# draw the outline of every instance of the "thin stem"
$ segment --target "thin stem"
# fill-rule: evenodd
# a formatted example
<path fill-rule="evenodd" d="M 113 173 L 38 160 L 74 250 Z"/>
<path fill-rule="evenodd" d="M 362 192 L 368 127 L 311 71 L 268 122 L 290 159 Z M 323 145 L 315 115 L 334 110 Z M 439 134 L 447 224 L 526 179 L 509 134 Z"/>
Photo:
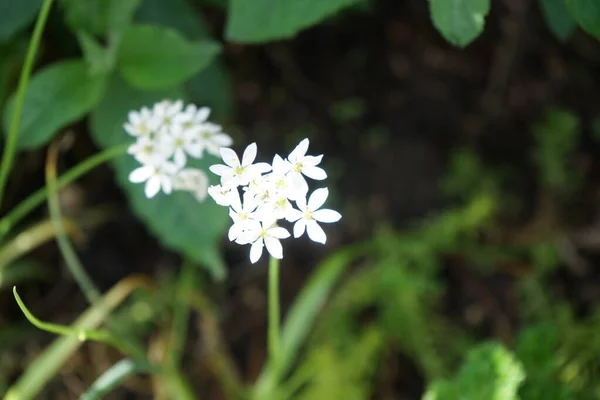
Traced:
<path fill-rule="evenodd" d="M 63 226 L 63 221 L 58 196 L 58 187 L 56 177 L 56 168 L 59 149 L 59 143 L 55 141 L 49 146 L 46 167 L 46 176 L 48 191 L 48 201 L 50 216 L 54 224 L 56 233 L 56 239 L 60 250 L 70 272 L 83 292 L 87 300 L 93 305 L 101 304 L 101 295 L 86 272 L 69 240 Z M 122 342 L 127 350 L 126 353 L 141 361 L 146 360 L 145 352 L 138 342 L 128 337 L 128 334 L 119 328 L 118 324 L 111 322 L 110 316 L 107 316 L 107 322 L 110 329 L 114 334 L 120 333 L 119 342 Z"/>
<path fill-rule="evenodd" d="M 128 145 L 119 145 L 105 150 L 81 162 L 57 179 L 56 184 L 59 189 L 71 183 L 79 178 L 92 169 L 107 161 L 125 153 L 127 149 Z M 32 194 L 26 199 L 17 205 L 10 213 L 0 220 L 0 239 L 10 231 L 14 225 L 30 212 L 45 201 L 49 192 L 47 187 L 43 187 Z"/>
<path fill-rule="evenodd" d="M 28 48 L 23 68 L 20 75 L 9 132 L 0 166 L 0 205 L 1 207 L 5 186 L 13 163 L 16 150 L 17 141 L 25 95 L 35 58 L 41 38 L 53 0 L 44 0 L 35 25 L 31 41 Z"/>
<path fill-rule="evenodd" d="M 188 325 L 190 316 L 190 308 L 187 299 L 193 291 L 193 287 L 195 283 L 195 266 L 191 261 L 186 259 L 183 263 L 181 270 L 174 301 L 172 330 L 170 337 L 171 346 L 170 352 L 172 365 L 177 368 L 181 362 L 185 346 L 188 329 Z"/>
<path fill-rule="evenodd" d="M 279 335 L 280 331 L 279 327 L 280 321 L 279 282 L 279 274 L 280 260 L 270 256 L 269 263 L 269 275 L 268 298 L 268 348 L 270 361 L 276 365 L 279 355 Z"/>

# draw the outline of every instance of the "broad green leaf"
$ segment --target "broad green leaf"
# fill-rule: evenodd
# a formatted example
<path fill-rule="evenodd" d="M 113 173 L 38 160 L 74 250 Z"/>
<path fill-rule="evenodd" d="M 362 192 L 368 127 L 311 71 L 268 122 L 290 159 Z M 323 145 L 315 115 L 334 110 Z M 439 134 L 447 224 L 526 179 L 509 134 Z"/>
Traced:
<path fill-rule="evenodd" d="M 175 192 L 170 195 L 160 194 L 150 200 L 144 196 L 143 185 L 129 183 L 128 174 L 139 165 L 132 157 L 125 155 L 115 160 L 116 178 L 128 197 L 131 207 L 136 214 L 165 246 L 178 251 L 207 267 L 216 278 L 223 278 L 226 272 L 218 251 L 218 244 L 229 222 L 226 209 L 209 200 L 201 204 L 188 192 Z M 105 97 L 90 116 L 92 138 L 102 147 L 111 147 L 133 141 L 122 128 L 129 112 L 168 98 L 175 99 L 181 98 L 181 91 L 173 89 L 158 91 L 142 91 L 131 87 L 116 77 L 110 84 Z M 207 155 L 202 159 L 188 165 L 208 170 L 208 166 L 217 162 L 217 158 Z"/>
<path fill-rule="evenodd" d="M 129 84 L 140 89 L 153 90 L 168 88 L 182 83 L 209 65 L 220 51 L 220 45 L 211 40 L 189 42 L 175 30 L 149 25 L 140 25 L 131 27 L 124 32 L 118 55 L 118 69 Z"/>
<path fill-rule="evenodd" d="M 566 4 L 566 0 L 540 0 L 540 7 L 545 20 L 550 30 L 558 39 L 563 41 L 570 37 L 575 27 L 575 22 L 569 13 Z"/>
<path fill-rule="evenodd" d="M 231 0 L 228 12 L 228 20 L 226 30 L 226 37 L 232 42 L 254 43 L 291 37 L 302 30 L 320 22 L 345 8 L 360 2 L 361 0 L 257 0 L 250 1 L 246 0 Z"/>
<path fill-rule="evenodd" d="M 120 32 L 128 26 L 141 0 L 63 0 L 62 4 L 64 9 L 65 17 L 67 23 L 72 30 L 76 32 L 83 30 L 95 35 L 106 35 Z"/>
<path fill-rule="evenodd" d="M 81 118 L 99 102 L 105 89 L 106 78 L 102 76 L 91 76 L 88 71 L 88 65 L 82 60 L 66 60 L 49 66 L 36 73 L 32 78 L 26 92 L 17 145 L 21 149 L 28 149 L 41 146 L 48 142 L 59 129 Z M 8 132 L 14 107 L 14 93 L 10 99 L 5 109 L 3 122 L 5 134 Z"/>
<path fill-rule="evenodd" d="M 175 29 L 190 39 L 194 40 L 210 37 L 206 24 L 199 13 L 185 0 L 172 0 L 167 3 L 162 0 L 145 0 L 137 12 L 135 20 L 141 23 L 160 25 Z M 186 83 L 185 88 L 189 100 L 199 105 L 210 107 L 216 116 L 231 116 L 234 111 L 233 89 L 226 69 L 218 57 L 211 62 L 209 66 L 193 77 Z"/>
<path fill-rule="evenodd" d="M 6 41 L 12 37 L 21 30 L 25 28 L 34 19 L 42 4 L 42 0 L 2 0 L 0 3 L 0 41 Z"/>
<path fill-rule="evenodd" d="M 429 0 L 431 17 L 434 25 L 441 34 L 452 44 L 459 47 L 465 47 L 475 39 L 483 30 L 485 23 L 485 19 L 490 9 L 490 0 Z"/>
<path fill-rule="evenodd" d="M 566 0 L 568 9 L 570 10 L 571 14 L 574 18 L 584 30 L 599 39 L 600 39 L 600 2 L 597 0 Z"/>
<path fill-rule="evenodd" d="M 457 376 L 452 379 L 433 381 L 423 398 L 425 400 L 518 400 L 517 390 L 525 377 L 522 365 L 511 352 L 498 343 L 490 342 L 478 345 L 470 351 Z"/>

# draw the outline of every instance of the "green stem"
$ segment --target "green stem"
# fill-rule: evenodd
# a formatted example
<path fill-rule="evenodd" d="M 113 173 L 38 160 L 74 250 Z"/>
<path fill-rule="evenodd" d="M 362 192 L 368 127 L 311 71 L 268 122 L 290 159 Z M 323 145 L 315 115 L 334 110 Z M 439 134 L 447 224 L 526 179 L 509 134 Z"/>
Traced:
<path fill-rule="evenodd" d="M 105 150 L 81 162 L 67 172 L 56 180 L 57 187 L 61 188 L 76 180 L 95 167 L 126 152 L 128 145 L 120 145 Z M 0 239 L 8 233 L 12 228 L 17 223 L 26 215 L 45 201 L 49 192 L 47 187 L 43 187 L 31 195 L 26 199 L 20 203 L 10 213 L 0 220 Z"/>
<path fill-rule="evenodd" d="M 131 359 L 123 359 L 112 366 L 99 377 L 86 392 L 79 397 L 79 400 L 94 400 L 99 399 L 106 395 L 127 378 L 137 373 L 148 371 L 148 366 L 144 363 L 141 364 Z"/>
<path fill-rule="evenodd" d="M 171 346 L 170 347 L 170 354 L 173 367 L 178 367 L 181 362 L 185 346 L 189 320 L 190 316 L 190 308 L 188 299 L 193 290 L 193 286 L 195 282 L 195 266 L 191 261 L 186 259 L 183 262 L 177 287 L 177 292 L 174 299 L 172 331 L 170 337 Z"/>
<path fill-rule="evenodd" d="M 270 361 L 276 365 L 279 355 L 279 335 L 280 313 L 279 290 L 279 274 L 280 260 L 270 256 L 269 265 L 269 275 L 268 298 L 268 348 Z"/>
<path fill-rule="evenodd" d="M 13 287 L 13 294 L 18 305 L 25 316 L 30 323 L 41 330 L 63 336 L 72 336 L 77 337 L 80 341 L 93 340 L 105 343 L 115 347 L 122 351 L 125 349 L 108 331 L 83 329 L 74 328 L 70 326 L 55 324 L 42 321 L 35 317 L 25 305 L 18 294 L 16 287 Z"/>
<path fill-rule="evenodd" d="M 1 207 L 5 186 L 14 160 L 21 118 L 25 95 L 35 58 L 50 9 L 52 4 L 52 0 L 44 0 L 36 22 L 31 41 L 28 48 L 23 68 L 20 75 L 9 132 L 7 140 L 5 144 L 3 155 L 0 166 L 0 205 Z"/>

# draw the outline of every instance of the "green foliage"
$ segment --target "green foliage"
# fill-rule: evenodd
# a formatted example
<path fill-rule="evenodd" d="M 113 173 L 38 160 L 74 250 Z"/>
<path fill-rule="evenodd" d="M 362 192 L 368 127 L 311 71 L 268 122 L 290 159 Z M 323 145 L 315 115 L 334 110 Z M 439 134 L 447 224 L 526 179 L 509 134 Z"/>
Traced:
<path fill-rule="evenodd" d="M 0 4 L 0 41 L 6 41 L 10 39 L 21 30 L 25 28 L 28 24 L 32 22 L 41 6 L 43 0 L 3 0 Z"/>
<path fill-rule="evenodd" d="M 21 122 L 17 145 L 19 149 L 29 149 L 38 147 L 48 142 L 59 129 L 81 118 L 99 102 L 105 90 L 106 77 L 98 75 L 94 76 L 90 75 L 86 63 L 82 60 L 69 60 L 59 62 L 44 68 L 33 76 L 25 94 L 24 111 Z M 14 103 L 14 95 L 12 95 L 5 110 L 3 124 L 6 134 L 11 120 Z"/>
<path fill-rule="evenodd" d="M 596 0 L 566 0 L 566 3 L 571 13 L 571 14 L 583 29 L 597 38 L 600 39 L 600 3 Z"/>
<path fill-rule="evenodd" d="M 84 58 L 89 67 L 90 75 L 102 74 L 107 74 L 113 70 L 116 62 L 116 58 L 114 50 L 112 47 L 104 47 L 90 34 L 82 30 L 77 33 L 76 35 L 83 53 Z"/>
<path fill-rule="evenodd" d="M 125 155 L 114 162 L 117 181 L 125 191 L 134 211 L 160 240 L 165 245 L 184 254 L 209 269 L 213 276 L 219 279 L 225 277 L 225 270 L 217 246 L 229 220 L 225 209 L 210 201 L 200 204 L 190 193 L 176 192 L 169 195 L 159 195 L 154 199 L 145 198 L 142 185 L 132 185 L 128 180 L 128 175 L 138 164 L 132 157 Z M 105 97 L 91 115 L 90 128 L 93 139 L 102 147 L 106 148 L 127 143 L 132 139 L 122 130 L 128 112 L 168 98 L 182 98 L 181 90 L 174 89 L 163 91 L 143 91 L 130 87 L 120 79 L 115 78 L 110 83 Z M 206 156 L 201 160 L 190 162 L 190 166 L 207 170 L 208 166 L 217 161 L 210 156 Z"/>
<path fill-rule="evenodd" d="M 558 193 L 568 193 L 577 188 L 581 180 L 580 176 L 570 168 L 570 163 L 578 143 L 580 131 L 579 127 L 580 123 L 578 117 L 567 111 L 559 109 L 551 109 L 546 112 L 543 121 L 534 127 L 533 131 L 536 141 L 536 145 L 533 155 L 538 167 L 541 181 L 545 188 Z"/>
<path fill-rule="evenodd" d="M 547 24 L 552 33 L 560 40 L 565 41 L 571 36 L 576 26 L 575 22 L 569 13 L 569 10 L 567 9 L 566 0 L 539 0 L 540 8 Z"/>
<path fill-rule="evenodd" d="M 166 89 L 182 83 L 209 65 L 220 50 L 220 45 L 213 41 L 207 40 L 189 42 L 176 31 L 171 29 L 149 25 L 140 25 L 131 27 L 124 32 L 119 49 L 118 60 L 118 70 L 128 83 L 137 88 L 148 90 Z"/>
<path fill-rule="evenodd" d="M 424 396 L 424 400 L 477 400 L 481 399 L 498 400 L 518 400 L 517 391 L 525 376 L 522 365 L 511 352 L 498 343 L 491 342 L 478 345 L 469 352 L 466 360 L 455 378 L 448 380 L 439 380 L 432 383 Z"/>
<path fill-rule="evenodd" d="M 94 35 L 104 36 L 117 33 L 121 31 L 128 26 L 132 17 L 140 3 L 140 0 L 62 0 L 62 5 L 64 10 L 66 22 L 74 32 L 83 31 L 88 32 Z"/>
<path fill-rule="evenodd" d="M 256 0 L 252 1 L 242 0 L 232 0 L 229 8 L 226 35 L 229 40 L 236 42 L 253 43 L 292 37 L 298 32 L 321 21 L 345 8 L 357 3 L 361 0 L 330 0 L 326 1 L 316 0 Z"/>
<path fill-rule="evenodd" d="M 465 47 L 484 31 L 485 19 L 490 9 L 490 0 L 429 0 L 431 18 L 434 25 L 443 36 L 451 43 L 459 47 Z"/>

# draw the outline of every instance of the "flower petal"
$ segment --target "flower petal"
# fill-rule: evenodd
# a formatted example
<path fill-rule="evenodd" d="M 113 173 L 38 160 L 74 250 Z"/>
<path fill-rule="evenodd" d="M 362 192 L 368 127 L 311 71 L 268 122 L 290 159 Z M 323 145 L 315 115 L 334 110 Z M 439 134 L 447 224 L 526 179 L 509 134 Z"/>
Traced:
<path fill-rule="evenodd" d="M 145 188 L 145 194 L 147 198 L 151 198 L 155 196 L 160 190 L 161 186 L 160 178 L 157 176 L 151 176 L 146 183 Z"/>
<path fill-rule="evenodd" d="M 302 218 L 303 214 L 301 211 L 293 208 L 290 208 L 286 213 L 286 217 L 284 218 L 290 222 L 294 222 Z"/>
<path fill-rule="evenodd" d="M 302 169 L 302 173 L 308 177 L 314 180 L 323 180 L 327 178 L 327 174 L 326 173 L 322 168 L 314 166 L 304 166 Z"/>
<path fill-rule="evenodd" d="M 306 138 L 305 139 L 301 141 L 291 153 L 289 154 L 288 159 L 291 163 L 295 163 L 300 161 L 305 155 L 308 149 L 309 144 L 309 140 L 310 139 Z"/>
<path fill-rule="evenodd" d="M 283 251 L 282 246 L 279 240 L 278 239 L 273 237 L 267 236 L 264 240 L 267 250 L 273 258 L 282 259 L 283 257 Z"/>
<path fill-rule="evenodd" d="M 325 244 L 326 240 L 326 234 L 316 221 L 310 219 L 307 223 L 307 231 L 309 238 L 315 242 Z"/>
<path fill-rule="evenodd" d="M 223 147 L 219 150 L 224 163 L 233 168 L 240 166 L 240 162 L 238 157 L 236 153 L 232 149 Z"/>
<path fill-rule="evenodd" d="M 294 237 L 296 238 L 300 237 L 304 233 L 306 226 L 306 220 L 304 219 L 300 219 L 294 224 L 293 231 Z"/>
<path fill-rule="evenodd" d="M 305 156 L 303 159 L 302 164 L 306 167 L 314 166 L 318 165 L 321 161 L 323 157 L 323 155 L 320 155 L 316 156 Z"/>
<path fill-rule="evenodd" d="M 242 161 L 242 166 L 247 166 L 251 164 L 252 164 L 256 157 L 257 153 L 257 147 L 256 143 L 251 143 L 251 144 L 247 146 L 243 154 Z"/>
<path fill-rule="evenodd" d="M 328 189 L 326 188 L 319 188 L 321 189 L 316 189 L 310 196 L 309 200 L 308 201 L 308 209 L 312 211 L 314 211 L 320 208 L 325 202 L 328 196 Z"/>
<path fill-rule="evenodd" d="M 264 173 L 271 171 L 271 169 L 272 169 L 270 164 L 263 162 L 258 162 L 260 163 L 253 164 L 252 167 L 253 172 L 256 172 L 261 174 Z"/>
<path fill-rule="evenodd" d="M 317 221 L 325 223 L 333 223 L 339 221 L 342 217 L 340 213 L 336 211 L 329 209 L 320 209 L 322 210 L 318 210 L 313 213 L 313 218 Z"/>
<path fill-rule="evenodd" d="M 148 180 L 153 173 L 153 168 L 149 166 L 143 166 L 137 168 L 130 173 L 128 179 L 133 183 L 140 183 L 145 181 Z"/>
<path fill-rule="evenodd" d="M 216 164 L 209 167 L 209 170 L 215 174 L 219 176 L 223 176 L 231 171 L 231 168 L 225 165 L 220 164 Z"/>
<path fill-rule="evenodd" d="M 250 252 L 250 260 L 253 264 L 257 262 L 260 258 L 262 254 L 263 250 L 263 242 L 260 238 L 252 244 Z"/>
<path fill-rule="evenodd" d="M 269 235 L 278 239 L 283 239 L 288 238 L 290 237 L 290 233 L 284 228 L 280 227 L 269 228 L 268 233 Z"/>

